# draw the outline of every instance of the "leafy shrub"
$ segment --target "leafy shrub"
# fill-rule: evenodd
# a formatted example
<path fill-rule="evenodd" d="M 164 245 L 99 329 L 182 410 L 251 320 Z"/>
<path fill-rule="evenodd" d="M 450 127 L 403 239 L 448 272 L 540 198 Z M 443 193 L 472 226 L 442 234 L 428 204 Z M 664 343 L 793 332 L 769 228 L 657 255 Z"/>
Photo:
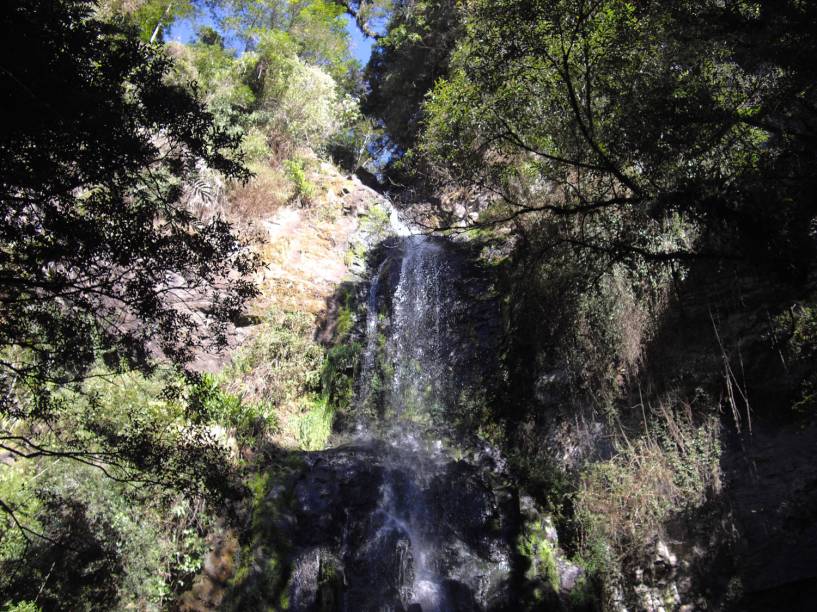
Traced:
<path fill-rule="evenodd" d="M 190 392 L 190 402 L 194 419 L 235 429 L 240 440 L 250 440 L 264 431 L 275 431 L 277 427 L 276 415 L 269 405 L 262 402 L 245 402 L 238 396 L 223 390 L 215 376 L 208 374 L 203 374 L 192 388 Z"/>
<path fill-rule="evenodd" d="M 100 435 L 114 442 L 123 455 L 105 455 L 103 460 L 92 460 L 97 467 L 59 457 L 16 462 L 0 472 L 0 498 L 14 509 L 15 516 L 30 532 L 23 533 L 6 513 L 0 515 L 0 566 L 21 568 L 28 580 L 9 570 L 6 581 L 0 580 L 0 601 L 29 597 L 30 591 L 46 609 L 64 608 L 73 609 L 112 609 L 118 606 L 157 609 L 189 585 L 195 572 L 199 572 L 206 548 L 204 536 L 213 526 L 202 497 L 189 495 L 211 481 L 227 484 L 231 470 L 230 458 L 206 431 L 215 424 L 226 427 L 235 422 L 238 404 L 207 382 L 194 389 L 180 375 L 161 371 L 148 378 L 135 372 L 116 374 L 99 366 L 79 392 L 64 390 L 59 396 L 65 405 L 61 418 L 52 422 L 50 430 L 37 434 L 35 440 L 47 448 L 69 438 L 73 448 L 82 449 L 93 459 Z M 149 486 L 112 480 L 109 475 L 149 482 Z M 132 472 L 131 460 L 148 472 Z M 187 489 L 187 497 L 179 497 L 178 487 Z M 47 590 L 38 596 L 39 588 L 47 582 Z M 202 405 L 196 409 L 190 406 L 198 399 Z M 72 546 L 72 554 L 65 553 L 65 546 Z M 155 463 L 161 464 L 163 472 L 156 471 Z M 206 435 L 191 434 L 194 429 Z"/>
<path fill-rule="evenodd" d="M 42 527 L 38 519 L 42 504 L 36 494 L 34 477 L 36 473 L 34 465 L 26 462 L 22 463 L 17 462 L 0 470 L 0 498 L 15 514 L 14 518 L 27 528 L 37 533 L 42 532 Z M 23 557 L 26 550 L 27 539 L 28 535 L 19 529 L 15 521 L 8 512 L 3 512 L 0 516 L 0 559 L 18 559 Z"/>
<path fill-rule="evenodd" d="M 315 391 L 319 388 L 324 349 L 313 339 L 315 317 L 308 313 L 281 310 L 274 308 L 268 312 L 259 331 L 249 343 L 238 352 L 232 363 L 224 372 L 228 390 L 241 395 L 248 401 L 265 402 L 277 406 L 296 399 L 309 391 Z"/>
<path fill-rule="evenodd" d="M 241 149 L 246 159 L 249 163 L 266 161 L 271 156 L 271 151 L 267 141 L 267 136 L 260 130 L 256 127 L 251 127 L 245 135 L 242 141 Z"/>
<path fill-rule="evenodd" d="M 307 146 L 316 151 L 322 151 L 333 135 L 350 119 L 350 110 L 356 105 L 351 99 L 341 96 L 333 78 L 319 67 L 306 64 L 294 59 L 287 81 L 287 86 L 277 103 L 273 116 L 271 126 L 276 132 L 286 135 L 290 141 L 300 146 Z"/>
<path fill-rule="evenodd" d="M 347 172 L 353 172 L 368 162 L 372 158 L 369 148 L 381 135 L 380 130 L 372 126 L 369 121 L 361 118 L 337 131 L 331 138 L 327 146 L 327 150 L 333 162 Z"/>
<path fill-rule="evenodd" d="M 201 500 L 171 499 L 172 492 L 134 487 L 112 481 L 99 470 L 69 462 L 43 461 L 34 472 L 18 462 L 5 471 L 17 475 L 16 491 L 28 490 L 35 507 L 16 506 L 16 517 L 29 528 L 50 538 L 46 540 L 30 534 L 25 556 L 7 545 L 0 552 L 0 566 L 7 568 L 24 564 L 19 569 L 30 576 L 24 580 L 17 572 L 7 572 L 0 582 L 1 597 L 26 597 L 29 588 L 46 609 L 57 609 L 47 602 L 56 600 L 70 609 L 100 609 L 100 601 L 105 601 L 104 609 L 133 606 L 142 609 L 158 609 L 189 583 L 195 573 L 200 570 L 206 546 L 202 534 L 212 529 L 212 521 Z M 1 532 L 5 544 L 24 538 L 17 528 L 5 525 Z M 5 476 L 3 494 L 9 495 L 8 480 Z M 43 583 L 49 588 L 40 593 Z M 66 554 L 66 546 L 73 548 Z"/>
<path fill-rule="evenodd" d="M 304 162 L 301 158 L 284 161 L 284 166 L 287 176 L 294 188 L 293 199 L 297 200 L 302 206 L 310 204 L 316 194 L 316 187 L 307 179 Z"/>
<path fill-rule="evenodd" d="M 814 359 L 817 355 L 817 309 L 812 303 L 792 305 L 774 319 L 770 338 L 776 349 L 787 358 L 789 374 L 795 376 L 795 385 L 799 386 L 796 397 L 792 405 L 792 412 L 799 417 L 807 417 L 813 414 L 817 403 L 817 375 L 813 370 Z"/>
<path fill-rule="evenodd" d="M 90 513 L 86 505 L 79 501 L 44 492 L 40 494 L 42 506 L 38 516 L 45 537 L 31 536 L 23 558 L 5 558 L 1 560 L 0 599 L 16 601 L 38 601 L 47 609 L 91 610 L 96 609 L 112 609 L 119 599 L 118 592 L 124 573 L 124 566 L 118 544 L 118 534 L 106 517 Z"/>

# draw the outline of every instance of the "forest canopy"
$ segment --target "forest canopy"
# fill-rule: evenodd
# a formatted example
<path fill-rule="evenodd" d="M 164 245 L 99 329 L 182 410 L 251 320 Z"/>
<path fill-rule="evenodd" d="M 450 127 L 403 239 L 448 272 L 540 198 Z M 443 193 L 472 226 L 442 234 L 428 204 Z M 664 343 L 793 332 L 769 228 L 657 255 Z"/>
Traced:
<path fill-rule="evenodd" d="M 529 212 L 552 213 L 560 240 L 614 260 L 639 257 L 657 260 L 682 259 L 691 255 L 750 258 L 797 277 L 813 257 L 815 139 L 817 127 L 814 54 L 817 12 L 811 3 L 795 2 L 609 2 L 509 0 L 467 3 L 464 37 L 457 44 L 449 78 L 439 81 L 427 103 L 422 147 L 444 182 L 477 186 L 493 192 L 506 206 L 498 221 Z"/>

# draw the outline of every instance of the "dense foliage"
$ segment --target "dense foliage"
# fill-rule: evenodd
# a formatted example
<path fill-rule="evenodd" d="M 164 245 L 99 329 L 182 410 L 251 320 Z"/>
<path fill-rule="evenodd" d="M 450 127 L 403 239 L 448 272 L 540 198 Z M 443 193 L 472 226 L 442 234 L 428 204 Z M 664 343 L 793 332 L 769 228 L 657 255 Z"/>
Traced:
<path fill-rule="evenodd" d="M 101 0 L 98 4 L 101 15 L 106 19 L 124 19 L 131 25 L 138 30 L 140 38 L 147 42 L 162 42 L 166 31 L 176 20 L 194 15 L 198 12 L 198 6 L 196 0 Z"/>
<path fill-rule="evenodd" d="M 396 3 L 390 17 L 387 36 L 379 37 L 365 74 L 368 90 L 363 107 L 365 112 L 377 118 L 387 133 L 387 146 L 399 155 L 414 147 L 422 119 L 424 98 L 438 79 L 447 76 L 450 55 L 461 32 L 460 15 L 455 1 L 441 2 L 412 1 Z"/>
<path fill-rule="evenodd" d="M 817 6 L 796 0 L 466 0 L 17 0 L 0 13 L 0 111 L 0 321 L 0 603 L 15 610 L 171 607 L 201 569 L 212 535 L 242 502 L 270 526 L 276 470 L 299 460 L 286 449 L 320 450 L 353 399 L 361 352 L 354 291 L 338 289 L 333 340 L 316 338 L 317 311 L 283 273 L 272 278 L 259 315 L 245 313 L 259 261 L 235 227 L 276 234 L 269 217 L 283 204 L 326 244 L 321 222 L 338 214 L 314 172 L 329 157 L 348 171 L 388 161 L 384 174 L 435 198 L 417 207 L 444 228 L 483 241 L 501 303 L 503 344 L 494 388 L 468 406 L 468 425 L 502 450 L 529 493 L 550 510 L 568 551 L 586 571 L 590 607 L 682 512 L 692 517 L 719 495 L 724 425 L 740 433 L 749 422 L 749 400 L 777 394 L 792 406 L 784 417 L 806 424 L 817 406 L 817 319 L 812 286 L 817 216 Z M 254 336 L 212 375 L 184 371 L 195 356 L 224 347 L 234 322 L 253 319 Z M 556 556 L 540 525 L 519 532 L 523 556 L 539 559 L 532 568 L 559 590 Z M 376 44 L 365 69 L 352 57 L 347 16 Z M 195 41 L 165 43 L 173 22 L 198 16 Z M 245 542 L 234 583 L 241 584 L 258 564 Z M 693 338 L 676 339 L 667 321 L 677 313 Z M 274 267 L 283 260 L 277 243 L 256 248 Z M 386 215 L 373 206 L 361 226 Z M 750 389 L 753 372 L 768 388 Z"/>
<path fill-rule="evenodd" d="M 353 169 L 365 160 L 370 128 L 358 111 L 359 69 L 351 57 L 342 6 L 329 2 L 198 2 L 61 0 L 12 3 L 0 18 L 6 60 L 0 76 L 4 117 L 0 150 L 2 221 L 0 225 L 0 360 L 3 400 L 0 428 L 3 468 L 0 474 L 0 603 L 21 609 L 163 608 L 189 586 L 200 567 L 218 516 L 229 522 L 235 501 L 243 495 L 241 448 L 280 434 L 294 445 L 321 445 L 329 432 L 333 409 L 318 395 L 323 349 L 312 339 L 313 315 L 286 313 L 263 327 L 256 341 L 220 376 L 183 372 L 193 358 L 222 349 L 232 326 L 257 291 L 253 279 L 259 259 L 234 228 L 288 201 L 306 206 L 316 192 L 308 176 L 317 155 L 335 154 Z M 208 7 L 217 7 L 219 18 L 200 28 L 194 44 L 162 43 L 174 19 L 204 14 Z M 275 369 L 267 385 L 287 393 L 262 393 L 251 387 L 270 367 L 248 357 L 258 350 L 281 366 L 293 362 L 285 381 Z M 289 403 L 302 419 L 281 423 L 279 416 Z M 224 44 L 231 35 L 247 47 L 241 54 Z"/>
<path fill-rule="evenodd" d="M 257 262 L 223 217 L 201 221 L 186 207 L 190 189 L 204 172 L 217 172 L 230 180 L 245 181 L 250 175 L 241 162 L 240 138 L 225 125 L 217 125 L 191 85 L 171 83 L 172 61 L 161 49 L 141 41 L 134 27 L 96 18 L 94 4 L 83 0 L 13 2 L 0 17 L 5 58 L 0 96 L 4 118 L 0 148 L 0 320 L 0 377 L 3 389 L 0 410 L 0 444 L 6 464 L 1 478 L 3 594 L 12 600 L 39 598 L 44 607 L 109 608 L 116 600 L 130 559 L 123 559 L 110 513 L 103 504 L 84 499 L 92 483 L 103 477 L 122 484 L 116 504 L 132 497 L 136 482 L 160 487 L 161 494 L 144 506 L 146 515 L 161 516 L 177 490 L 195 496 L 207 491 L 218 499 L 235 496 L 239 489 L 222 443 L 204 423 L 189 420 L 196 383 L 170 372 L 145 396 L 135 387 L 116 397 L 127 370 L 152 374 L 159 362 L 182 368 L 198 349 L 223 347 L 226 329 L 256 290 L 249 277 Z M 85 490 L 65 490 L 86 466 Z M 75 467 L 51 482 L 61 461 Z M 207 315 L 196 313 L 191 302 L 206 303 Z"/>
<path fill-rule="evenodd" d="M 424 137 L 425 149 L 450 181 L 483 187 L 496 195 L 506 207 L 498 216 L 503 220 L 528 212 L 549 212 L 557 221 L 559 239 L 613 260 L 641 257 L 658 260 L 700 255 L 752 257 L 786 273 L 802 273 L 813 255 L 815 94 L 814 66 L 806 59 L 814 50 L 813 28 L 817 14 L 809 3 L 722 2 L 643 2 L 521 1 L 468 3 L 465 37 L 458 44 L 451 78 L 438 84 L 426 110 L 429 117 Z"/>
<path fill-rule="evenodd" d="M 2 304 L 2 344 L 27 350 L 22 360 L 3 359 L 7 378 L 13 372 L 21 382 L 79 378 L 101 352 L 115 363 L 122 358 L 131 366 L 147 367 L 153 343 L 167 356 L 182 363 L 201 339 L 196 337 L 197 322 L 180 307 L 183 291 L 212 299 L 211 340 L 219 340 L 224 323 L 233 318 L 254 288 L 244 280 L 229 281 L 213 292 L 228 270 L 251 271 L 253 262 L 222 220 L 200 223 L 178 202 L 182 183 L 195 177 L 199 160 L 231 177 L 246 178 L 246 170 L 227 155 L 238 146 L 238 140 L 215 127 L 201 104 L 184 89 L 164 82 L 171 66 L 167 58 L 134 39 L 128 32 L 91 19 L 87 2 L 32 3 L 11 13 L 3 24 L 5 46 L 30 49 L 26 54 L 8 54 L 21 59 L 4 74 L 3 113 L 16 120 L 5 123 L 0 155 L 2 166 Z"/>

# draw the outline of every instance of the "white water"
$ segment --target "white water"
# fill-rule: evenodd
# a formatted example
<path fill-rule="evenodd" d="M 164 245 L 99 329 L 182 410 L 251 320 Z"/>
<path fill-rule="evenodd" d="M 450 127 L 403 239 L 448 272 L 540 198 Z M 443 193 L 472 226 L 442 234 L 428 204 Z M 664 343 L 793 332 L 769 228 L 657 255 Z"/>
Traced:
<path fill-rule="evenodd" d="M 489 480 L 476 459 L 460 461 L 451 449 L 452 438 L 443 433 L 447 409 L 456 402 L 460 390 L 454 376 L 454 347 L 463 346 L 455 336 L 456 327 L 452 310 L 459 302 L 455 282 L 462 261 L 443 240 L 415 234 L 391 211 L 395 239 L 371 280 L 366 303 L 365 341 L 357 399 L 362 419 L 352 443 L 316 456 L 311 479 L 307 470 L 298 508 L 307 519 L 298 525 L 298 534 L 319 532 L 320 539 L 305 538 L 310 549 L 296 564 L 295 609 L 315 609 L 322 564 L 327 558 L 343 565 L 343 583 L 331 608 L 351 612 L 368 609 L 392 612 L 419 605 L 422 612 L 443 612 L 450 609 L 484 611 L 510 575 L 510 548 L 497 528 L 501 517 Z M 348 482 L 352 495 L 331 487 L 332 482 Z M 340 532 L 339 549 L 331 547 Z M 339 512 L 334 501 L 342 500 Z"/>
<path fill-rule="evenodd" d="M 387 348 L 388 356 L 394 368 L 390 396 L 391 403 L 398 416 L 417 417 L 439 410 L 446 399 L 447 377 L 446 341 L 449 330 L 447 308 L 450 304 L 446 265 L 440 245 L 425 236 L 412 236 L 404 239 L 404 251 L 399 281 L 393 298 L 392 331 Z"/>
<path fill-rule="evenodd" d="M 384 528 L 396 530 L 409 539 L 413 574 L 412 582 L 401 593 L 404 605 L 420 604 L 424 612 L 444 610 L 442 575 L 437 567 L 440 555 L 437 543 L 428 539 L 429 526 L 425 524 L 430 514 L 421 491 L 431 476 L 440 471 L 446 460 L 440 452 L 441 442 L 428 443 L 413 422 L 426 420 L 432 411 L 441 409 L 446 399 L 444 393 L 448 386 L 445 349 L 449 327 L 447 307 L 451 296 L 447 284 L 448 267 L 441 245 L 426 236 L 412 235 L 403 223 L 394 228 L 403 234 L 400 276 L 394 292 L 390 331 L 385 350 L 392 374 L 387 396 L 387 413 L 392 421 L 385 426 L 389 449 L 387 464 L 391 473 L 412 480 L 411 494 L 398 497 L 395 493 L 396 482 L 387 477 L 381 488 L 381 499 L 378 510 L 386 517 Z M 370 287 L 366 328 L 367 338 L 362 381 L 370 381 L 374 375 L 379 329 L 377 302 L 384 261 Z"/>

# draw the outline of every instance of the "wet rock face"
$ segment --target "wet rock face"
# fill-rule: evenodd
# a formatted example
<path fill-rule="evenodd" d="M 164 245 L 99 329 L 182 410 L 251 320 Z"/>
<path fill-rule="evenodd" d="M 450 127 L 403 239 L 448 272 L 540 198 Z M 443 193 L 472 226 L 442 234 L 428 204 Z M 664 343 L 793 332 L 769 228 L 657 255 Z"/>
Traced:
<path fill-rule="evenodd" d="M 485 558 L 501 557 L 501 553 L 497 554 L 490 548 L 499 532 L 500 520 L 499 513 L 500 509 L 493 493 L 476 468 L 464 462 L 460 461 L 447 464 L 444 472 L 434 478 L 430 488 L 431 497 L 435 512 L 442 520 L 440 526 L 449 532 L 442 535 L 452 535 Z"/>
<path fill-rule="evenodd" d="M 498 324 L 495 301 L 483 291 L 488 286 L 462 246 L 423 236 L 401 236 L 386 244 L 383 257 L 370 263 L 369 288 L 361 324 L 363 351 L 355 418 L 337 435 L 351 442 L 333 449 L 303 455 L 304 464 L 276 497 L 274 538 L 280 542 L 277 570 L 287 588 L 289 609 L 298 611 L 399 612 L 435 612 L 519 610 L 518 583 L 524 565 L 515 549 L 520 529 L 519 499 L 499 452 L 462 433 L 465 413 L 491 374 L 497 352 L 494 329 Z"/>
<path fill-rule="evenodd" d="M 292 572 L 292 609 L 365 611 L 450 610 L 476 611 L 507 607 L 512 601 L 508 596 L 513 560 L 513 540 L 518 522 L 518 508 L 492 490 L 491 480 L 498 476 L 471 463 L 449 459 L 443 452 L 426 454 L 426 450 L 397 448 L 380 440 L 364 445 L 349 446 L 313 454 L 293 488 L 291 513 L 295 518 L 284 537 L 295 544 L 291 554 Z"/>
<path fill-rule="evenodd" d="M 303 546 L 332 544 L 339 545 L 341 533 L 338 527 L 343 525 L 350 514 L 364 515 L 372 511 L 379 499 L 378 491 L 383 480 L 383 467 L 379 465 L 374 448 L 353 448 L 334 449 L 325 453 L 317 453 L 307 460 L 307 468 L 294 486 L 294 514 L 300 529 L 296 530 L 296 542 Z"/>
<path fill-rule="evenodd" d="M 491 290 L 491 272 L 477 263 L 477 252 L 469 246 L 427 236 L 405 236 L 387 240 L 371 253 L 368 293 L 363 299 L 366 310 L 365 348 L 358 395 L 363 399 L 371 398 L 368 386 L 375 375 L 380 382 L 378 415 L 391 415 L 411 412 L 429 414 L 450 426 L 462 420 L 462 398 L 480 396 L 498 383 L 502 322 L 498 302 Z"/>

